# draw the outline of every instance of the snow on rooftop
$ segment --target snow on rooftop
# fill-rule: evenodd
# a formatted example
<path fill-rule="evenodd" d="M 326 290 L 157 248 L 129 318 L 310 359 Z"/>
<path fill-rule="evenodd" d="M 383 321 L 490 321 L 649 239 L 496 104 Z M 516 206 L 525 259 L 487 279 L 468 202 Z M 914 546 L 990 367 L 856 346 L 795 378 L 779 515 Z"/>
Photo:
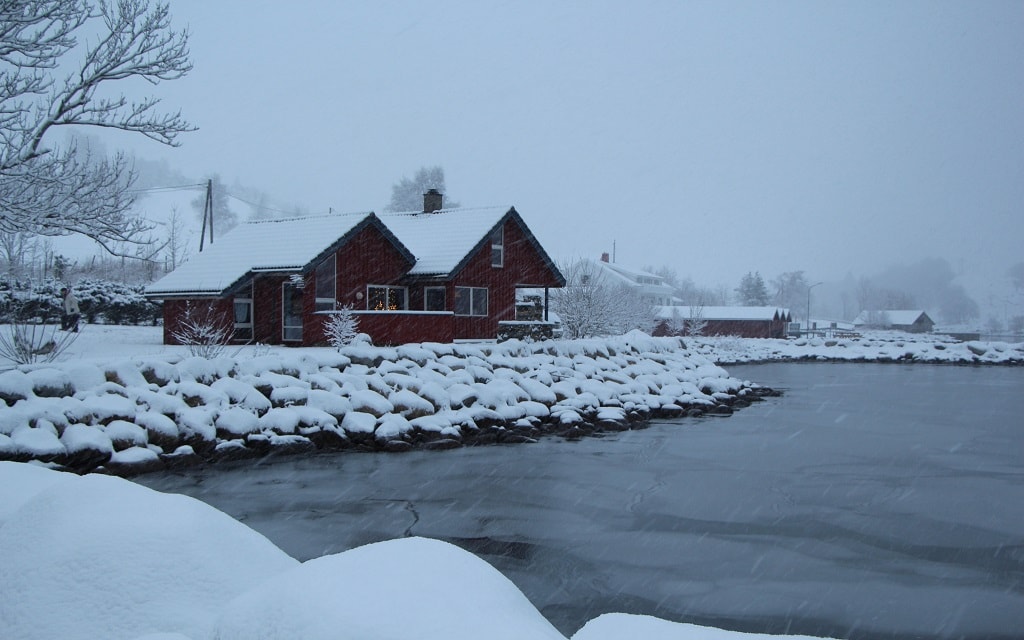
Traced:
<path fill-rule="evenodd" d="M 416 212 L 386 213 L 378 216 L 416 258 L 416 265 L 409 271 L 410 275 L 433 275 L 450 273 L 513 207 L 493 207 L 444 209 L 431 213 Z"/>
<path fill-rule="evenodd" d="M 705 306 L 701 307 L 679 306 L 663 306 L 656 308 L 656 317 L 660 319 L 670 319 L 674 317 L 674 313 L 678 313 L 682 318 L 698 317 L 704 320 L 772 320 L 777 313 L 781 319 L 788 313 L 787 309 L 771 306 Z"/>
<path fill-rule="evenodd" d="M 854 321 L 854 325 L 873 324 L 898 325 L 913 325 L 925 312 L 919 309 L 917 310 L 866 310 L 861 312 Z"/>
<path fill-rule="evenodd" d="M 192 293 L 219 294 L 253 270 L 296 270 L 301 268 L 373 213 L 349 213 L 242 223 L 169 274 L 147 288 L 146 294 L 181 294 Z"/>

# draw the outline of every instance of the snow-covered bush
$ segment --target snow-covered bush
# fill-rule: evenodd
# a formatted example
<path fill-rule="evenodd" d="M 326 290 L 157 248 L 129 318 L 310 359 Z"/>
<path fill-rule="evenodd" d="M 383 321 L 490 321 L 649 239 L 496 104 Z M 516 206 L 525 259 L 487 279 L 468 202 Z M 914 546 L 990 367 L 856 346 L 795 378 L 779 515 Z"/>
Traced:
<path fill-rule="evenodd" d="M 84 279 L 71 285 L 71 289 L 79 303 L 83 319 L 88 323 L 103 322 L 109 324 L 155 324 L 161 317 L 161 307 L 148 301 L 143 294 L 143 287 L 96 279 Z M 65 284 L 50 277 L 41 281 L 22 280 L 0 275 L 0 322 L 11 322 L 15 313 L 24 319 L 45 323 L 54 321 L 61 316 L 61 301 L 60 290 Z"/>
<path fill-rule="evenodd" d="M 56 325 L 36 323 L 31 311 L 20 311 L 21 301 L 14 301 L 11 306 L 10 316 L 7 320 L 9 324 L 0 326 L 0 359 L 9 361 L 16 365 L 55 361 L 77 338 L 80 333 L 59 330 Z"/>
<path fill-rule="evenodd" d="M 212 304 L 194 304 L 190 301 L 186 303 L 185 311 L 177 326 L 171 333 L 175 341 L 189 348 L 190 353 L 194 356 L 208 359 L 215 358 L 221 355 L 232 335 L 233 327 L 222 315 L 217 313 Z"/>
<path fill-rule="evenodd" d="M 350 345 L 358 333 L 358 320 L 352 312 L 352 305 L 345 305 L 330 315 L 328 320 L 324 324 L 324 330 L 328 343 L 333 347 L 337 349 Z"/>

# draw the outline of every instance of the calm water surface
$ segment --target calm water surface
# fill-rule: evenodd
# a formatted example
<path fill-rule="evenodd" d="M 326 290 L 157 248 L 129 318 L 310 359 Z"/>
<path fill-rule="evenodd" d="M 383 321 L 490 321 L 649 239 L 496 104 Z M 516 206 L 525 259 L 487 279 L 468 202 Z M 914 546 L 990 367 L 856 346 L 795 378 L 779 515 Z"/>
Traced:
<path fill-rule="evenodd" d="M 1021 637 L 1024 622 L 1024 368 L 846 364 L 779 364 L 728 367 L 733 375 L 785 390 L 785 394 L 725 418 L 660 422 L 647 429 L 574 442 L 550 439 L 534 444 L 391 455 L 347 453 L 146 476 L 137 480 L 153 488 L 196 496 L 246 523 L 301 560 L 399 536 L 416 535 L 448 540 L 480 555 L 512 579 L 559 629 L 569 635 L 589 619 L 608 611 L 624 611 L 739 630 L 859 638 L 916 637 Z"/>

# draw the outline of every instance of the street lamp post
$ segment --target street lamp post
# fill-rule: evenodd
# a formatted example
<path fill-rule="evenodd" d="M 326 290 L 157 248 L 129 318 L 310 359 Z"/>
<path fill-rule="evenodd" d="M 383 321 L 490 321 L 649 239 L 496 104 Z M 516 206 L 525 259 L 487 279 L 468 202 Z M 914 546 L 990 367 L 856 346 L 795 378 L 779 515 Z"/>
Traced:
<path fill-rule="evenodd" d="M 823 284 L 823 282 L 819 282 L 808 286 L 807 292 L 807 312 L 805 320 L 806 321 L 807 329 L 806 334 L 810 329 L 811 322 L 810 319 L 811 290 L 815 287 L 819 285 Z"/>

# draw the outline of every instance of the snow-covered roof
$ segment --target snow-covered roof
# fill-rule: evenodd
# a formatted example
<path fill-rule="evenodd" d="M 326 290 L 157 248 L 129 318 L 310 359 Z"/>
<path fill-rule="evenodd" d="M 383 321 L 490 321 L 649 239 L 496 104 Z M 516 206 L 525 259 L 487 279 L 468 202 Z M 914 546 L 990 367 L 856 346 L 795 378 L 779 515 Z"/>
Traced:
<path fill-rule="evenodd" d="M 648 280 L 645 284 L 663 284 L 663 277 L 640 269 L 631 268 L 617 263 L 604 262 L 602 259 L 599 263 L 602 267 L 613 271 L 630 279 L 635 282 L 641 282 L 641 278 Z"/>
<path fill-rule="evenodd" d="M 776 313 L 781 320 L 785 318 L 790 314 L 788 309 L 771 306 L 706 306 L 700 307 L 680 306 L 676 307 L 670 306 L 663 306 L 656 309 L 656 318 L 661 319 L 670 319 L 674 317 L 674 313 L 683 318 L 698 317 L 704 320 L 760 320 L 765 321 L 775 319 Z"/>
<path fill-rule="evenodd" d="M 160 280 L 147 287 L 146 295 L 221 294 L 251 271 L 298 271 L 362 223 L 376 216 L 372 213 L 349 213 L 242 223 Z"/>
<path fill-rule="evenodd" d="M 918 321 L 923 315 L 926 320 L 931 320 L 923 310 L 863 310 L 854 321 L 854 325 L 878 325 L 880 324 L 888 326 L 899 325 L 912 325 Z"/>
<path fill-rule="evenodd" d="M 299 271 L 369 219 L 383 224 L 383 229 L 415 262 L 408 274 L 414 276 L 444 276 L 454 273 L 478 246 L 486 242 L 492 230 L 509 215 L 518 216 L 513 207 L 497 207 L 444 209 L 430 213 L 419 212 L 338 214 L 245 223 L 238 226 L 204 251 L 146 289 L 146 295 L 220 295 L 249 273 L 256 271 Z M 550 260 L 538 244 L 537 249 L 545 259 Z M 525 234 L 532 239 L 532 234 L 524 227 Z"/>
<path fill-rule="evenodd" d="M 477 245 L 481 243 L 494 228 L 513 207 L 497 207 L 445 209 L 430 213 L 418 212 L 385 213 L 378 215 L 382 222 L 393 232 L 417 259 L 409 275 L 439 275 L 452 273 Z"/>

